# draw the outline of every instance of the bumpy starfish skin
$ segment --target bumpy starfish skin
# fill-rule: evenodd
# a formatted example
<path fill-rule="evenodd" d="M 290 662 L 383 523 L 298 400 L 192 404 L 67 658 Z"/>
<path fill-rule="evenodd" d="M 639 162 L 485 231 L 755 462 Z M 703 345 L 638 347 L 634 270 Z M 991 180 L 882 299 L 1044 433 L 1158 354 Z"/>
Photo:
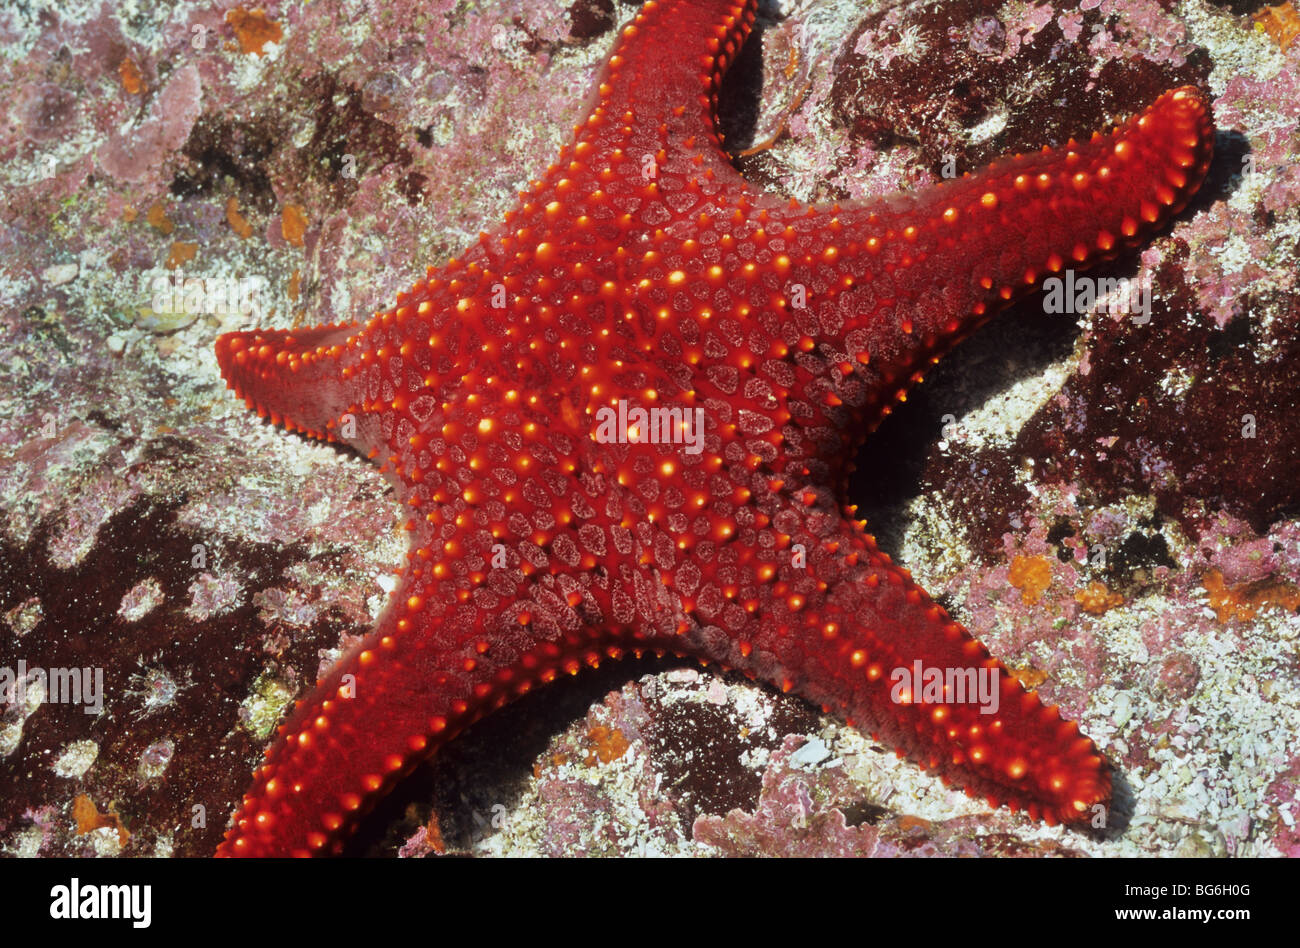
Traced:
<path fill-rule="evenodd" d="M 807 206 L 754 190 L 728 163 L 713 123 L 719 80 L 752 26 L 755 2 L 651 1 L 622 32 L 576 137 L 498 228 L 363 325 L 224 334 L 215 347 L 223 376 L 251 408 L 292 430 L 347 443 L 383 463 L 410 515 L 411 551 L 400 590 L 372 633 L 296 706 L 236 814 L 221 855 L 335 853 L 360 814 L 412 767 L 480 716 L 560 675 L 632 652 L 669 651 L 740 670 L 839 714 L 969 792 L 1051 822 L 1085 820 L 1110 799 L 1110 770 L 1092 742 L 1019 683 L 891 561 L 841 503 L 853 450 L 939 355 L 1047 274 L 1112 258 L 1180 211 L 1208 171 L 1214 134 L 1205 99 L 1192 87 L 1173 90 L 1112 133 L 1004 161 L 926 192 L 868 205 Z M 597 411 L 623 400 L 634 406 L 704 410 L 703 451 L 682 443 L 604 443 Z M 992 669 L 1000 685 L 1000 708 L 987 715 L 972 700 L 897 700 L 890 675 L 920 659 L 926 668 Z"/>

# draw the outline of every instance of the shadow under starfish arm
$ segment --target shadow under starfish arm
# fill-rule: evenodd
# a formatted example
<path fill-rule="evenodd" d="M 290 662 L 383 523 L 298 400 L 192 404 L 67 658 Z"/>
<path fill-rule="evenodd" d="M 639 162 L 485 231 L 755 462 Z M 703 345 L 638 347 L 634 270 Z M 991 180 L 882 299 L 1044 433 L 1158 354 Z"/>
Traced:
<path fill-rule="evenodd" d="M 297 705 L 244 798 L 219 855 L 335 853 L 358 819 L 401 775 L 483 714 L 553 678 L 630 652 L 670 651 L 733 667 L 841 713 L 966 790 L 1050 821 L 1086 819 L 1110 798 L 1110 775 L 1094 744 L 1023 688 L 877 548 L 842 506 L 848 456 L 926 366 L 1000 307 L 1066 265 L 1088 266 L 1137 241 L 1188 201 L 1208 168 L 1213 133 L 1205 100 L 1194 89 L 1173 90 L 1110 136 L 1009 160 L 917 196 L 866 206 L 809 207 L 755 190 L 728 164 L 713 123 L 718 81 L 753 25 L 755 2 L 650 1 L 621 34 L 574 140 L 497 228 L 362 325 L 224 334 L 215 345 L 226 383 L 264 417 L 317 437 L 345 442 L 381 464 L 409 512 L 410 553 L 400 589 L 373 632 Z"/>

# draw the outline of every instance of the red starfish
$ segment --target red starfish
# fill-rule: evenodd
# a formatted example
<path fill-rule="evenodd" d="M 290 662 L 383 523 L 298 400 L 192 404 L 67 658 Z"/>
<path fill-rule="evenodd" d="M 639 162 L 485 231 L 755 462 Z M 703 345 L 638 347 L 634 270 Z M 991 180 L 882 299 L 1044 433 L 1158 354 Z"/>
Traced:
<path fill-rule="evenodd" d="M 287 428 L 350 444 L 384 463 L 410 513 L 411 552 L 400 591 L 369 637 L 295 706 L 218 851 L 229 856 L 336 852 L 358 816 L 417 763 L 482 715 L 558 675 L 642 650 L 670 651 L 744 671 L 844 716 L 969 792 L 1051 822 L 1085 820 L 1110 799 L 1110 772 L 1092 741 L 1022 686 L 882 552 L 840 503 L 853 450 L 939 355 L 1049 273 L 1112 258 L 1183 208 L 1210 163 L 1213 130 L 1205 99 L 1193 88 L 1173 90 L 1111 134 L 1007 160 L 924 193 L 869 205 L 806 206 L 756 191 L 729 165 L 713 123 L 719 80 L 753 24 L 755 0 L 651 0 L 621 33 L 586 121 L 502 225 L 363 325 L 226 334 L 215 345 L 223 376 L 249 406 Z M 957 691 L 952 670 L 998 687 L 997 710 Z M 938 694 L 897 676 L 918 664 L 950 674 L 949 690 Z"/>

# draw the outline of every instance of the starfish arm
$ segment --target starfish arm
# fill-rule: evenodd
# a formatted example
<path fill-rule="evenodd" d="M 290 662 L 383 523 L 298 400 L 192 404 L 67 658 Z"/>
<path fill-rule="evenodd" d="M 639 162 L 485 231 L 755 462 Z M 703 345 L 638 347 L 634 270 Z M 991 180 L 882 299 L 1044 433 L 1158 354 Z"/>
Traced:
<path fill-rule="evenodd" d="M 623 653 L 601 620 L 603 611 L 591 591 L 570 583 L 568 596 L 550 579 L 524 587 L 518 581 L 486 582 L 482 576 L 439 581 L 440 569 L 422 574 L 417 566 L 410 571 L 374 630 L 338 662 L 290 712 L 244 798 L 216 855 L 240 857 L 336 855 L 357 821 L 406 774 L 479 718 L 541 684 Z M 474 593 L 439 597 L 452 587 Z"/>
<path fill-rule="evenodd" d="M 567 278 L 578 281 L 586 304 L 600 314 L 613 305 L 628 306 L 635 294 L 624 285 L 630 260 L 640 259 L 664 240 L 666 228 L 687 213 L 708 218 L 723 193 L 730 199 L 751 196 L 751 187 L 729 162 L 715 124 L 719 83 L 753 27 L 757 0 L 649 0 L 621 32 L 570 142 L 562 147 L 556 160 L 520 194 L 520 206 L 507 212 L 502 226 L 480 235 L 480 241 L 443 269 L 464 284 L 453 303 L 479 308 L 503 307 L 511 320 L 578 308 Z M 577 264 L 559 249 L 589 247 L 589 258 Z"/>
<path fill-rule="evenodd" d="M 1047 277 L 1067 269 L 1084 270 L 1144 241 L 1184 207 L 1204 178 L 1212 159 L 1214 131 L 1207 101 L 1199 90 L 1186 86 L 1167 93 L 1109 134 L 1094 134 L 1089 141 L 1001 160 L 974 174 L 938 185 L 919 196 L 865 206 L 822 209 L 786 222 L 792 233 L 803 234 L 804 258 L 787 276 L 787 287 L 800 282 L 808 293 L 810 315 L 805 321 L 826 360 L 840 365 L 844 402 L 855 392 L 867 393 L 855 407 L 854 438 L 869 432 L 933 361 L 1010 302 L 1031 292 Z"/>
<path fill-rule="evenodd" d="M 473 681 L 448 671 L 423 677 L 418 689 L 392 687 L 404 668 L 421 657 L 404 648 L 403 661 L 392 660 L 397 640 L 392 620 L 381 625 L 330 670 L 310 695 L 296 703 L 245 794 L 217 855 L 239 857 L 303 856 L 339 850 L 340 831 L 354 824 L 377 796 L 412 766 L 413 757 L 430 752 L 446 738 L 427 738 L 435 719 L 446 732 L 456 703 L 472 700 Z"/>
<path fill-rule="evenodd" d="M 356 324 L 320 326 L 301 330 L 260 330 L 226 333 L 216 339 L 215 348 L 218 364 L 226 383 L 258 416 L 325 441 L 339 440 L 340 420 L 348 413 L 357 411 L 361 385 L 354 379 Z"/>
<path fill-rule="evenodd" d="M 622 31 L 593 94 L 585 124 L 577 127 L 578 141 L 591 143 L 606 151 L 622 150 L 639 163 L 643 153 L 663 160 L 662 151 L 671 145 L 707 143 L 709 147 L 698 149 L 714 167 L 723 166 L 734 175 L 714 124 L 720 81 L 752 29 L 758 0 L 649 0 Z"/>
<path fill-rule="evenodd" d="M 1094 806 L 1110 804 L 1110 771 L 1092 741 L 1021 685 L 987 650 L 914 583 L 908 571 L 894 565 L 859 524 L 841 516 L 810 491 L 799 504 L 790 504 L 772 518 L 764 555 L 741 554 L 749 563 L 728 568 L 725 577 L 708 570 L 702 577 L 692 565 L 672 581 L 689 574 L 688 612 L 696 619 L 678 635 L 674 649 L 739 669 L 834 712 L 966 792 L 1052 822 L 1076 822 L 1094 817 Z"/>

